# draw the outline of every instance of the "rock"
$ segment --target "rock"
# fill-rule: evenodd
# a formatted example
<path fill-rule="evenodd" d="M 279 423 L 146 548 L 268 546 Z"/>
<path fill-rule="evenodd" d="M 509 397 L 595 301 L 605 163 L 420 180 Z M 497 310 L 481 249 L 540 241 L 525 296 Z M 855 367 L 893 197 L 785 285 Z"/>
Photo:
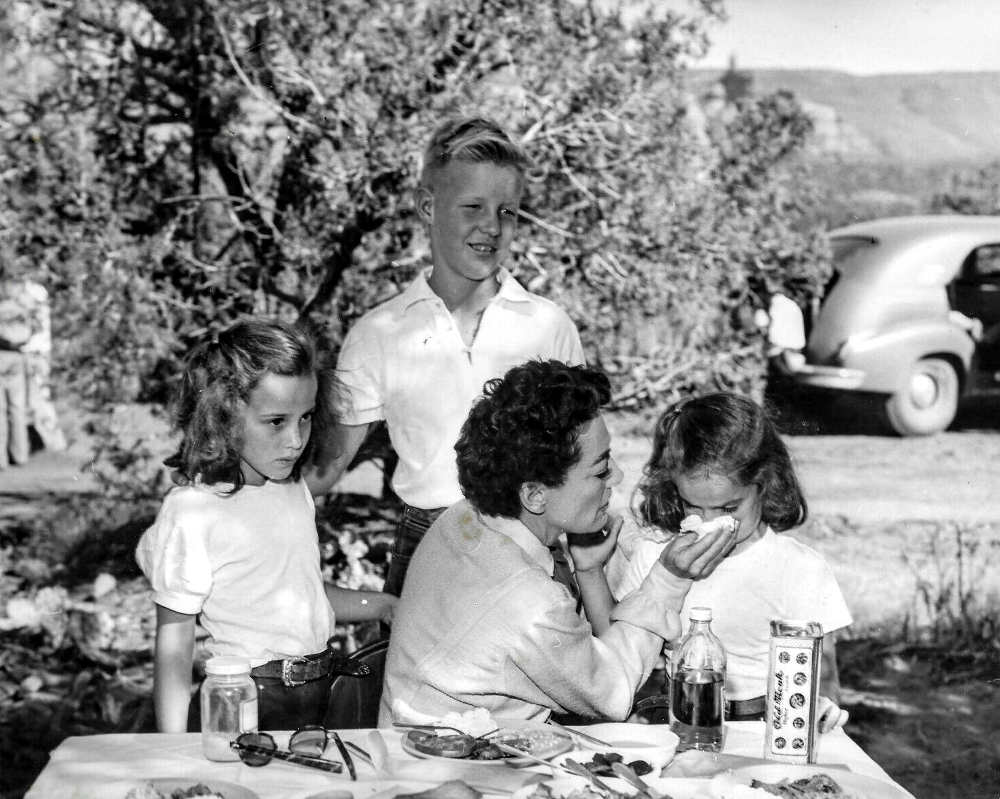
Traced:
<path fill-rule="evenodd" d="M 94 599 L 99 599 L 113 591 L 117 586 L 117 580 L 111 575 L 107 573 L 100 573 L 94 581 L 92 591 Z"/>
<path fill-rule="evenodd" d="M 0 629 L 34 628 L 40 626 L 41 615 L 34 601 L 28 597 L 16 596 L 8 601 L 6 607 L 6 619 L 0 619 Z"/>

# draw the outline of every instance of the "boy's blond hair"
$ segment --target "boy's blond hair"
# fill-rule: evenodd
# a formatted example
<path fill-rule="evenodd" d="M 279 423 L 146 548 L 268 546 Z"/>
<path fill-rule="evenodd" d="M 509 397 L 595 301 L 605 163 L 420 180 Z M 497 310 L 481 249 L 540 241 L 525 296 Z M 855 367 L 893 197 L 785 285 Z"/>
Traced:
<path fill-rule="evenodd" d="M 433 189 L 433 182 L 438 172 L 452 161 L 463 161 L 477 163 L 487 162 L 516 168 L 522 178 L 531 165 L 531 161 L 524 149 L 517 143 L 494 121 L 480 117 L 463 117 L 446 122 L 434 132 L 425 150 L 420 185 L 428 189 Z"/>

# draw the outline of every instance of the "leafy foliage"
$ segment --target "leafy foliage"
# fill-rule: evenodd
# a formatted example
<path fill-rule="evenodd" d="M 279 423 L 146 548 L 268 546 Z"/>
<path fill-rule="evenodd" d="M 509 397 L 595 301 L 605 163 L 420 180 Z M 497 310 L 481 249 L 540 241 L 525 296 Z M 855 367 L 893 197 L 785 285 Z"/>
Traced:
<path fill-rule="evenodd" d="M 975 215 L 983 215 L 1000 214 L 1000 161 L 996 161 L 986 166 L 978 169 L 967 168 L 953 173 L 949 186 L 946 190 L 936 193 L 931 202 L 932 210 L 936 213 L 955 213 Z"/>
<path fill-rule="evenodd" d="M 238 0 L 18 0 L 0 24 L 33 84 L 5 99 L 2 214 L 7 265 L 43 273 L 56 300 L 58 355 L 73 390 L 95 404 L 140 399 L 162 402 L 180 355 L 192 338 L 247 311 L 306 318 L 335 346 L 352 321 L 411 278 L 428 249 L 407 199 L 417 178 L 421 145 L 444 116 L 462 112 L 496 116 L 523 139 L 535 161 L 512 269 L 529 287 L 565 305 L 581 328 L 589 357 L 613 374 L 619 404 L 642 407 L 684 391 L 724 387 L 759 390 L 764 372 L 761 338 L 751 316 L 776 290 L 807 299 L 822 283 L 827 257 L 821 237 L 798 224 L 810 199 L 797 193 L 790 165 L 809 133 L 809 122 L 789 94 L 742 100 L 725 121 L 707 119 L 684 89 L 684 67 L 705 50 L 707 24 L 723 16 L 720 0 L 696 0 L 688 13 L 650 14 L 633 27 L 586 4 L 516 0 L 405 3 L 392 0 L 299 0 L 279 4 Z"/>

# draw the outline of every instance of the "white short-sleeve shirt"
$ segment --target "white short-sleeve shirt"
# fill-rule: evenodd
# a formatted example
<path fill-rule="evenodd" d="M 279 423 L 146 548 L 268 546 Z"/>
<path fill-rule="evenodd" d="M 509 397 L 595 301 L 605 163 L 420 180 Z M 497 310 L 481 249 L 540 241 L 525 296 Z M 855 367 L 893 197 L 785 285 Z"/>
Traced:
<path fill-rule="evenodd" d="M 763 537 L 744 550 L 724 559 L 708 577 L 694 581 L 684 601 L 681 616 L 686 628 L 691 607 L 710 607 L 713 613 L 712 629 L 722 642 L 727 652 L 727 699 L 744 700 L 766 695 L 771 619 L 819 621 L 827 634 L 851 625 L 852 618 L 831 568 L 820 554 L 786 534 L 777 534 L 768 528 Z M 668 539 L 661 531 L 638 528 L 634 525 L 626 532 L 608 568 L 609 583 L 616 598 L 625 596 L 637 587 L 659 557 Z"/>
<path fill-rule="evenodd" d="M 369 312 L 354 325 L 345 341 L 338 361 L 338 376 L 345 386 L 350 402 L 341 417 L 344 424 L 357 425 L 385 420 L 399 462 L 393 478 L 393 489 L 408 505 L 428 509 L 450 506 L 463 498 L 458 481 L 454 447 L 470 409 L 488 380 L 503 376 L 509 369 L 533 359 L 557 359 L 570 364 L 583 364 L 584 358 L 578 331 L 569 316 L 557 304 L 526 291 L 506 270 L 499 271 L 500 290 L 486 308 L 472 346 L 467 346 L 443 300 L 430 289 L 425 271 L 399 295 Z"/>
<path fill-rule="evenodd" d="M 155 603 L 180 613 L 201 616 L 201 623 L 209 636 L 206 646 L 211 655 L 246 656 L 254 667 L 271 660 L 322 652 L 334 629 L 334 614 L 326 595 L 321 566 L 313 500 L 304 481 L 293 482 L 248 486 L 227 497 L 231 484 L 208 486 L 199 484 L 174 488 L 167 494 L 153 526 L 142 536 L 136 554 L 138 564 L 151 583 Z"/>

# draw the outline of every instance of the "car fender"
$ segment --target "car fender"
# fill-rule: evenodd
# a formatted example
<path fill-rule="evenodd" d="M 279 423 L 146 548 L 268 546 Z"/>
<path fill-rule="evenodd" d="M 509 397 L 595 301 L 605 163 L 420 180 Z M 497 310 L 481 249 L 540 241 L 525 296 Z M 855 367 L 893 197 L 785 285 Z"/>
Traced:
<path fill-rule="evenodd" d="M 959 378 L 964 384 L 976 346 L 967 330 L 945 319 L 923 322 L 919 326 L 902 325 L 870 335 L 851 336 L 840 350 L 840 361 L 843 366 L 863 371 L 864 378 L 856 390 L 884 393 L 894 393 L 905 385 L 913 364 L 924 357 L 943 356 L 960 363 Z"/>

